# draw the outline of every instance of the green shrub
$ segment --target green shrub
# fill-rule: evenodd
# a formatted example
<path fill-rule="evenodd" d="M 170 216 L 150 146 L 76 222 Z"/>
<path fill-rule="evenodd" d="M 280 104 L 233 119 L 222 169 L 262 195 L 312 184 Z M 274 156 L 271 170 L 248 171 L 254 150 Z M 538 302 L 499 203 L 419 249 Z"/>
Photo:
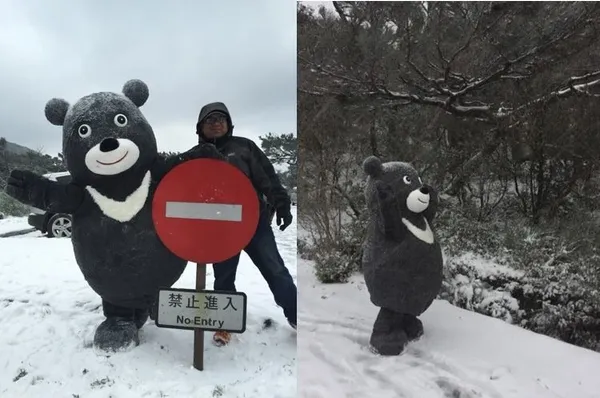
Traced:
<path fill-rule="evenodd" d="M 316 254 L 314 258 L 316 275 L 317 279 L 322 283 L 343 283 L 347 282 L 352 274 L 357 271 L 355 265 L 352 260 L 347 256 L 334 253 L 329 254 Z"/>

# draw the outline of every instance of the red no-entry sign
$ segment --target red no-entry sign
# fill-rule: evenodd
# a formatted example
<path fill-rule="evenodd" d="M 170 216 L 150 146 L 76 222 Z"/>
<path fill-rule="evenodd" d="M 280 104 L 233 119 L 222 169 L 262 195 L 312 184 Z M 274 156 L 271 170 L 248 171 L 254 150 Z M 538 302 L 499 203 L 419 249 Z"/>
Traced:
<path fill-rule="evenodd" d="M 241 251 L 249 242 L 256 230 L 259 216 L 259 204 L 257 195 L 250 180 L 234 166 L 224 161 L 213 159 L 196 159 L 180 164 L 168 173 L 160 182 L 154 194 L 152 208 L 153 220 L 158 236 L 168 249 L 183 259 L 199 263 L 213 263 L 223 261 L 230 258 Z"/>

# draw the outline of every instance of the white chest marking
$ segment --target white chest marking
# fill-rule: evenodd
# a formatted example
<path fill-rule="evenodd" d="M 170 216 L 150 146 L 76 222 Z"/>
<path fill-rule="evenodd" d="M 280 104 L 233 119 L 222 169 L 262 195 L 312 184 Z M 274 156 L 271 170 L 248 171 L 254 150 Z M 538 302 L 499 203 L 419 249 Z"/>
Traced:
<path fill-rule="evenodd" d="M 149 170 L 144 177 L 139 187 L 133 192 L 123 201 L 119 201 L 106 197 L 90 186 L 86 186 L 86 190 L 90 193 L 94 201 L 105 215 L 120 222 L 126 222 L 131 220 L 143 207 L 148 197 L 151 175 Z"/>
<path fill-rule="evenodd" d="M 434 244 L 434 236 L 432 231 L 426 219 L 424 218 L 425 223 L 427 227 L 423 230 L 419 228 L 406 219 L 402 217 L 402 222 L 413 235 L 424 242 L 430 244 Z"/>

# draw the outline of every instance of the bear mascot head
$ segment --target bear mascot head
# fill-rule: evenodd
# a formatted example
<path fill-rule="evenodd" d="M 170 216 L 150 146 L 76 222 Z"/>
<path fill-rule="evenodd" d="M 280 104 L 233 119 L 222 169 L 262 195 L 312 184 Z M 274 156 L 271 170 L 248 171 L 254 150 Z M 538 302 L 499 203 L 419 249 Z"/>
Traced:
<path fill-rule="evenodd" d="M 68 169 L 74 181 L 93 185 L 118 178 L 122 182 L 126 179 L 138 177 L 140 173 L 148 170 L 158 155 L 156 140 L 152 128 L 139 109 L 147 100 L 150 94 L 147 86 L 142 80 L 130 80 L 123 87 L 123 95 L 110 92 L 101 92 L 88 95 L 80 99 L 72 106 L 63 99 L 54 98 L 47 103 L 45 109 L 46 118 L 53 124 L 63 127 L 63 155 Z"/>

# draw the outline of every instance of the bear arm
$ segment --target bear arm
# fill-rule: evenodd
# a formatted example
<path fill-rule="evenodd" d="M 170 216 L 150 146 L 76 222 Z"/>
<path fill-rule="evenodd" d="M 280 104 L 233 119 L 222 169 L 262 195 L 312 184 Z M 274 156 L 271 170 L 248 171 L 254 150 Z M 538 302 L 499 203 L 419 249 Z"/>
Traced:
<path fill-rule="evenodd" d="M 162 155 L 159 154 L 156 158 L 152 165 L 150 170 L 153 177 L 157 180 L 161 180 L 175 165 L 172 165 L 173 161 L 168 161 L 168 158 Z M 172 158 L 176 156 L 174 156 L 168 157 Z"/>
<path fill-rule="evenodd" d="M 72 183 L 66 184 L 48 180 L 44 178 L 39 178 L 41 179 L 32 184 L 30 194 L 31 205 L 37 208 L 56 213 L 61 213 L 72 214 L 76 212 L 82 204 L 84 197 L 84 189 L 79 186 Z"/>
<path fill-rule="evenodd" d="M 214 145 L 208 144 L 201 144 L 203 145 L 198 145 L 185 152 L 166 157 L 163 155 L 158 155 L 151 169 L 151 173 L 156 180 L 161 180 L 167 173 L 180 164 L 190 160 L 205 158 L 211 158 L 225 161 L 227 160 L 223 155 L 219 153 Z"/>
<path fill-rule="evenodd" d="M 428 185 L 424 185 L 429 189 L 430 193 L 430 202 L 428 207 L 423 214 L 429 223 L 431 224 L 436 215 L 439 204 L 439 198 L 436 190 L 432 187 Z"/>
<path fill-rule="evenodd" d="M 151 173 L 156 180 L 160 180 L 169 172 L 175 167 L 180 164 L 192 158 L 189 156 L 184 156 L 191 151 L 187 152 L 173 155 L 166 157 L 163 155 L 159 155 L 156 159 L 151 168 Z"/>
<path fill-rule="evenodd" d="M 378 225 L 381 233 L 389 240 L 399 242 L 404 240 L 406 230 L 401 221 L 402 216 L 399 210 L 393 206 L 387 205 L 381 203 L 379 208 L 380 210 Z"/>

